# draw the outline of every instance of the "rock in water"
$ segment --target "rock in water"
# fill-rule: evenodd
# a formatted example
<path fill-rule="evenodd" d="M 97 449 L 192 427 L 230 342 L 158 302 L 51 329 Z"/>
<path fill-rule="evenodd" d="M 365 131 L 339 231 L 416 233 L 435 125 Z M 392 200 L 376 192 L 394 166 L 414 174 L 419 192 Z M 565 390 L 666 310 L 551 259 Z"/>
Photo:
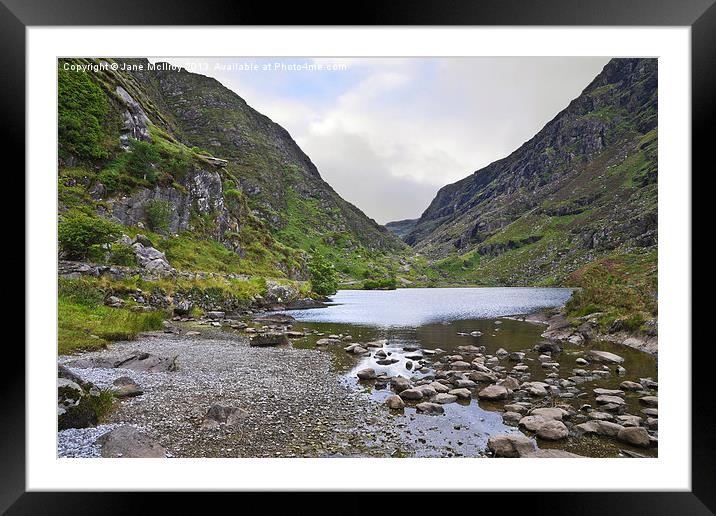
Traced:
<path fill-rule="evenodd" d="M 364 368 L 366 369 L 359 370 L 356 374 L 357 377 L 362 380 L 368 380 L 375 379 L 376 377 L 376 373 L 374 369 L 370 368 Z"/>
<path fill-rule="evenodd" d="M 560 440 L 566 438 L 569 433 L 567 427 L 561 421 L 552 419 L 554 420 L 549 420 L 539 427 L 536 433 L 539 438 L 547 440 Z"/>
<path fill-rule="evenodd" d="M 124 425 L 115 428 L 109 432 L 99 437 L 95 442 L 101 446 L 101 456 L 107 458 L 162 458 L 166 457 L 166 450 L 147 435 L 128 425 Z"/>
<path fill-rule="evenodd" d="M 434 402 L 440 404 L 446 404 L 455 402 L 458 399 L 456 395 L 454 395 L 446 393 L 438 393 L 433 399 Z"/>
<path fill-rule="evenodd" d="M 423 413 L 430 414 L 444 414 L 444 408 L 440 404 L 428 402 L 423 402 L 416 405 L 416 410 Z"/>
<path fill-rule="evenodd" d="M 624 362 L 623 357 L 617 355 L 606 351 L 589 350 L 585 354 L 588 360 L 592 362 L 600 362 L 616 364 L 620 364 Z"/>
<path fill-rule="evenodd" d="M 250 347 L 260 347 L 284 345 L 289 345 L 290 341 L 285 334 L 277 332 L 268 332 L 261 334 L 257 334 L 251 337 L 250 342 Z"/>
<path fill-rule="evenodd" d="M 514 458 L 526 456 L 528 454 L 535 452 L 536 448 L 534 441 L 522 435 L 514 434 L 494 436 L 488 439 L 488 447 L 493 453 L 495 457 L 501 457 Z"/>
<path fill-rule="evenodd" d="M 404 408 L 405 404 L 400 396 L 396 395 L 392 395 L 387 398 L 385 402 L 387 406 L 391 409 L 396 410 L 400 410 Z"/>
<path fill-rule="evenodd" d="M 480 399 L 493 400 L 502 400 L 508 398 L 508 390 L 504 386 L 498 385 L 491 385 L 478 392 L 478 396 Z"/>

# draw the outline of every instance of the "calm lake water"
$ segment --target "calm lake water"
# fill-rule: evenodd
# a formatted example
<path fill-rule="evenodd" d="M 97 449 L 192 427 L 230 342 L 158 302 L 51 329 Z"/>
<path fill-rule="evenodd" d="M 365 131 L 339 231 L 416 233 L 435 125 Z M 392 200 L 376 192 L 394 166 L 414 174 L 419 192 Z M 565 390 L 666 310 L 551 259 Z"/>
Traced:
<path fill-rule="evenodd" d="M 373 357 L 357 357 L 344 351 L 342 345 L 320 348 L 331 354 L 335 368 L 344 374 L 345 381 L 365 391 L 378 402 L 384 401 L 393 392 L 373 382 L 359 382 L 354 373 L 369 366 L 379 374 L 417 378 L 434 373 L 431 367 L 415 371 L 415 351 L 440 349 L 451 353 L 459 346 L 469 345 L 486 346 L 486 354 L 494 354 L 499 348 L 526 353 L 524 363 L 530 367 L 531 381 L 543 381 L 550 371 L 543 369 L 533 348 L 542 338 L 543 326 L 508 318 L 512 316 L 532 313 L 541 309 L 562 306 L 571 296 L 572 290 L 563 288 L 425 288 L 388 291 L 343 290 L 334 295 L 328 307 L 286 312 L 297 319 L 295 329 L 309 329 L 319 333 L 292 342 L 295 347 L 314 348 L 317 340 L 331 334 L 350 335 L 355 343 L 387 338 L 386 350 L 397 362 L 390 365 L 378 365 Z M 490 435 L 521 432 L 516 428 L 503 423 L 502 416 L 504 404 L 479 401 L 475 397 L 468 401 L 444 405 L 445 416 L 418 415 L 409 405 L 402 415 L 395 415 L 396 426 L 405 432 L 406 438 L 418 444 L 420 456 L 477 456 L 484 450 Z M 607 342 L 591 342 L 586 347 L 562 343 L 564 350 L 558 357 L 562 378 L 573 376 L 572 370 L 582 368 L 575 361 L 585 349 L 590 348 L 614 352 L 624 357 L 627 376 L 612 375 L 608 378 L 582 384 L 583 396 L 570 400 L 558 400 L 578 408 L 585 403 L 594 403 L 593 387 L 617 388 L 622 381 L 657 376 L 656 358 L 641 352 Z M 588 456 L 617 456 L 620 448 L 629 448 L 622 443 L 603 438 L 570 439 L 558 442 L 537 442 L 541 448 L 557 447 Z M 637 399 L 627 397 L 630 413 L 641 414 Z M 655 454 L 655 450 L 634 450 L 640 453 Z M 482 333 L 477 337 L 470 336 L 475 331 Z"/>
<path fill-rule="evenodd" d="M 331 307 L 296 311 L 290 313 L 298 320 L 310 322 L 343 323 L 380 327 L 418 327 L 437 322 L 474 319 L 485 319 L 534 312 L 544 308 L 561 306 L 571 297 L 572 289 L 562 288 L 416 288 L 385 291 L 343 290 L 331 297 Z"/>

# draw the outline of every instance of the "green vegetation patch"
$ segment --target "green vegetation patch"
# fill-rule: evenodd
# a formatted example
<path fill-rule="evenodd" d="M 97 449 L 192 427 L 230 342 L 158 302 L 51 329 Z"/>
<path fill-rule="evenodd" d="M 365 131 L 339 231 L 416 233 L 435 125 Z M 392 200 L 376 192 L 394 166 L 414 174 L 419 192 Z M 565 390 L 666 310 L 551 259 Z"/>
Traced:
<path fill-rule="evenodd" d="M 103 305 L 105 294 L 94 281 L 82 279 L 68 279 L 60 278 L 58 286 L 58 354 L 67 354 L 78 350 L 97 349 L 105 347 L 109 341 L 134 339 L 139 332 L 161 329 L 164 313 L 159 311 L 149 312 L 134 312 L 127 309 L 111 308 Z"/>

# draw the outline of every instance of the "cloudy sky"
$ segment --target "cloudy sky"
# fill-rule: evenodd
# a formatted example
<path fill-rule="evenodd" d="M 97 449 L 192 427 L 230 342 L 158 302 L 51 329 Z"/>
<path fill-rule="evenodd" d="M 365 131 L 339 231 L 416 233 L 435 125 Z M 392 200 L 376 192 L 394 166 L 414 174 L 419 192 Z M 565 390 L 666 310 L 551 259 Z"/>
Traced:
<path fill-rule="evenodd" d="M 247 103 L 287 129 L 316 165 L 324 179 L 343 197 L 381 223 L 420 216 L 440 187 L 458 180 L 510 153 L 530 138 L 581 92 L 602 69 L 609 58 L 530 58 L 251 58 L 157 58 L 150 61 L 166 61 L 215 78 L 245 99 Z"/>

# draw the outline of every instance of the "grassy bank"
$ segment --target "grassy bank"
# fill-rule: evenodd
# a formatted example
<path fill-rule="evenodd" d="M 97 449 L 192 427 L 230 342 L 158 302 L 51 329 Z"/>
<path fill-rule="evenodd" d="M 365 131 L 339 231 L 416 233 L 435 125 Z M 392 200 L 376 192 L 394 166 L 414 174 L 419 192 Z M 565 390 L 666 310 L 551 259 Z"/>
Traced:
<path fill-rule="evenodd" d="M 101 349 L 111 341 L 132 340 L 139 332 L 160 329 L 165 315 L 162 311 L 144 312 L 134 312 L 128 309 L 107 307 L 103 305 L 105 294 L 92 281 L 78 280 L 66 280 L 60 279 L 58 291 L 58 354 L 66 354 L 81 350 Z"/>

